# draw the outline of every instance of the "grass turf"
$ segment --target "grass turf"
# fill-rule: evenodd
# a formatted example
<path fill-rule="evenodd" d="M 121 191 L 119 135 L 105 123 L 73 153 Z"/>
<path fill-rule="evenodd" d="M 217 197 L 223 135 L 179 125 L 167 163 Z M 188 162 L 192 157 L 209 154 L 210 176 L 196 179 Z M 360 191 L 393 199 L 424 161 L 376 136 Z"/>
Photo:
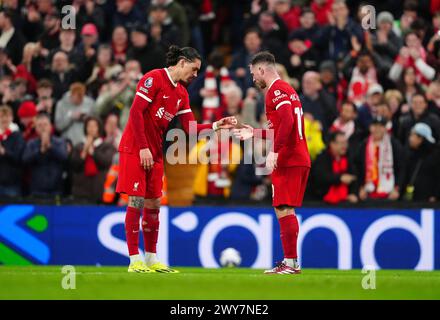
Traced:
<path fill-rule="evenodd" d="M 359 270 L 343 271 L 331 269 L 305 269 L 301 275 L 286 276 L 280 275 L 264 275 L 261 270 L 243 269 L 239 268 L 231 269 L 178 268 L 182 272 L 178 274 L 128 274 L 125 267 L 76 267 L 76 290 L 64 290 L 61 285 L 62 279 L 65 275 L 61 271 L 61 267 L 53 266 L 31 266 L 22 267 L 0 266 L 0 299 L 171 299 L 322 299 L 440 299 L 440 272 L 423 272 L 396 270 L 381 270 L 376 272 L 376 290 L 366 290 L 362 289 L 362 279 L 365 275 Z"/>

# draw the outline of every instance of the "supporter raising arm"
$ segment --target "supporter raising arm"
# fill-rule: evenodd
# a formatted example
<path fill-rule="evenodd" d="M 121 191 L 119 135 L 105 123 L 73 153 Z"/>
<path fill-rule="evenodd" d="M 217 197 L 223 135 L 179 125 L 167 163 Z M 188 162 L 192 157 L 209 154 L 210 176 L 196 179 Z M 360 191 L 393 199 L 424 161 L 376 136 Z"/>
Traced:
<path fill-rule="evenodd" d="M 401 48 L 396 60 L 390 69 L 388 76 L 391 80 L 396 81 L 400 78 L 401 73 L 407 68 L 411 67 L 415 69 L 417 81 L 424 85 L 428 85 L 430 81 L 434 79 L 436 73 L 435 69 L 426 63 L 427 54 L 425 49 L 422 45 L 422 43 L 418 36 L 415 32 L 409 32 L 405 37 L 405 46 Z"/>

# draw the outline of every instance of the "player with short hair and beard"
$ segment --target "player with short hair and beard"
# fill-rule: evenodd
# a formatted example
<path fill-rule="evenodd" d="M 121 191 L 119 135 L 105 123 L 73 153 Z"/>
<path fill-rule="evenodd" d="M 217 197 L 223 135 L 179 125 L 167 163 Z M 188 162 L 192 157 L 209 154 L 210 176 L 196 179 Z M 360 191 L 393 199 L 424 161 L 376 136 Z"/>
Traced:
<path fill-rule="evenodd" d="M 139 82 L 136 89 L 136 94 L 130 110 L 129 118 L 119 145 L 120 161 L 120 171 L 116 191 L 120 193 L 126 193 L 129 197 L 125 221 L 126 238 L 130 260 L 128 271 L 143 273 L 155 272 L 172 273 L 177 272 L 159 261 L 156 256 L 156 250 L 159 228 L 159 219 L 160 199 L 162 195 L 163 162 L 162 147 L 163 137 L 171 120 L 177 115 L 185 131 L 189 134 L 189 127 L 191 122 L 195 121 L 190 105 L 188 93 L 185 87 L 197 76 L 201 66 L 201 57 L 195 49 L 188 47 L 182 48 L 171 46 L 167 54 L 167 68 L 153 70 L 145 74 Z M 211 124 L 197 124 L 197 133 L 205 129 L 213 129 L 232 128 L 236 121 L 235 117 L 227 117 Z M 142 230 L 145 248 L 145 262 L 141 259 L 138 251 L 139 237 L 139 221 L 142 211 Z"/>
<path fill-rule="evenodd" d="M 276 70 L 275 57 L 269 52 L 265 51 L 257 54 L 251 59 L 250 71 L 257 86 L 265 90 L 265 97 L 266 113 L 268 121 L 268 129 L 255 129 L 248 125 L 244 125 L 240 128 L 234 129 L 234 135 L 243 141 L 252 137 L 270 138 L 270 130 L 273 130 L 273 151 L 269 152 L 266 161 L 266 166 L 272 173 L 273 206 L 280 225 L 280 232 L 284 256 L 284 260 L 271 269 L 264 272 L 268 274 L 296 274 L 301 272 L 297 259 L 297 241 L 299 229 L 298 221 L 295 212 L 295 207 L 301 207 L 311 165 L 304 129 L 304 122 L 302 106 L 297 93 L 288 83 L 282 80 Z"/>

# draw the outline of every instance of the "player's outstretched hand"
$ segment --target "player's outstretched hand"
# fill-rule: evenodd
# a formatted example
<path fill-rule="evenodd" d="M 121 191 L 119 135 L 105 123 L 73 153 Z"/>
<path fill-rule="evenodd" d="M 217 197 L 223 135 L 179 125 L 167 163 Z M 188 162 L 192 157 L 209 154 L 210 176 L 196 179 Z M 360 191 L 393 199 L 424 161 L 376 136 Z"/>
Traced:
<path fill-rule="evenodd" d="M 271 173 L 277 167 L 277 163 L 278 153 L 275 153 L 271 151 L 272 152 L 269 152 L 267 157 L 266 160 L 266 168 L 270 170 Z"/>
<path fill-rule="evenodd" d="M 249 125 L 244 124 L 240 127 L 242 128 L 237 128 L 233 130 L 233 133 L 236 138 L 240 140 L 245 140 L 249 139 L 253 137 L 253 127 Z"/>
<path fill-rule="evenodd" d="M 236 118 L 233 116 L 229 116 L 231 117 L 226 117 L 219 120 L 214 123 L 213 127 L 215 130 L 222 129 L 230 129 L 236 126 L 238 122 Z"/>
<path fill-rule="evenodd" d="M 154 163 L 152 155 L 149 149 L 147 148 L 143 149 L 139 150 L 140 164 L 145 170 L 149 170 L 152 168 Z"/>

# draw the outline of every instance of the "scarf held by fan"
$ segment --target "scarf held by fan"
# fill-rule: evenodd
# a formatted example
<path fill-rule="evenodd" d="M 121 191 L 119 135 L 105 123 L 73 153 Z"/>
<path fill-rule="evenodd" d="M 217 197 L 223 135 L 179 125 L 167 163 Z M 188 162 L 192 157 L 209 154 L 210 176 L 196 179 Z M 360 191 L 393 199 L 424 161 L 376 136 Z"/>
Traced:
<path fill-rule="evenodd" d="M 366 147 L 366 175 L 365 182 L 366 190 L 370 195 L 370 197 L 379 197 L 377 198 L 385 197 L 392 191 L 395 185 L 394 166 L 393 152 L 390 135 L 386 134 L 382 140 L 377 144 L 374 143 L 372 136 L 369 136 Z"/>

